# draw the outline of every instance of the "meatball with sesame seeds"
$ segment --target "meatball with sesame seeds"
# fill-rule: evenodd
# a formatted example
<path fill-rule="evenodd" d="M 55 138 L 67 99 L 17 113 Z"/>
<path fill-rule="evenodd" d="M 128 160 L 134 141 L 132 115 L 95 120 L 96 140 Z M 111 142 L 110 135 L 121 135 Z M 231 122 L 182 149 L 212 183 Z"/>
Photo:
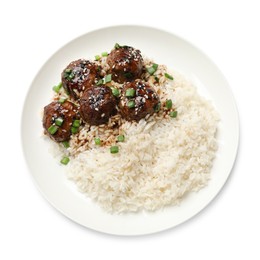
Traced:
<path fill-rule="evenodd" d="M 160 101 L 159 97 L 154 88 L 149 85 L 145 82 L 140 80 L 136 80 L 133 82 L 124 83 L 121 98 L 119 104 L 120 114 L 121 112 L 122 117 L 129 121 L 133 120 L 138 121 L 143 118 L 145 118 L 148 114 L 151 115 L 159 111 L 160 107 Z"/>
<path fill-rule="evenodd" d="M 98 66 L 94 63 L 87 60 L 81 59 L 80 59 L 70 63 L 63 71 L 61 75 L 63 87 L 74 99 L 78 99 L 82 94 L 83 91 L 93 85 L 95 81 L 95 79 L 99 77 L 98 73 L 99 71 Z"/>
<path fill-rule="evenodd" d="M 110 67 L 110 72 L 112 75 L 112 79 L 117 82 L 120 83 L 129 82 L 140 77 L 142 73 L 143 67 L 143 59 L 140 51 L 129 46 L 120 46 L 116 43 L 115 47 L 108 56 L 107 61 L 107 62 Z"/>
<path fill-rule="evenodd" d="M 57 101 L 53 101 L 53 102 L 44 107 L 43 122 L 43 126 L 45 130 L 45 134 L 46 134 L 55 141 L 57 142 L 61 142 L 66 141 L 70 139 L 72 125 L 74 121 L 79 119 L 78 114 L 77 107 L 72 103 L 68 101 L 67 101 L 62 104 Z"/>
<path fill-rule="evenodd" d="M 104 85 L 98 86 L 93 86 L 85 91 L 80 99 L 80 113 L 83 120 L 87 123 L 91 125 L 99 125 L 108 122 L 110 116 L 115 115 L 117 112 L 116 106 L 117 102 L 112 92 L 111 88 Z"/>

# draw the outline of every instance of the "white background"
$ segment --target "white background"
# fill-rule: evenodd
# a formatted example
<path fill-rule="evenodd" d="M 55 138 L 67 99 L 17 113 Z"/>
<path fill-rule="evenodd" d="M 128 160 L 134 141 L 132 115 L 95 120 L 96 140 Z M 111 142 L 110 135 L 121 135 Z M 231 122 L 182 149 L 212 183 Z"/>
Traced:
<path fill-rule="evenodd" d="M 1 3 L 0 16 L 1 35 L 0 50 L 1 125 L 0 130 L 1 138 L 0 221 L 0 259 L 166 259 L 259 259 L 260 205 L 259 137 L 260 133 L 259 121 L 260 79 L 260 9 L 254 0 L 238 1 L 187 1 L 135 1 L 80 1 L 76 0 L 66 1 L 25 1 L 6 1 Z M 20 121 L 22 108 L 25 96 L 34 77 L 44 62 L 59 48 L 72 39 L 93 29 L 116 24 L 136 24 L 153 26 L 170 31 L 190 41 L 203 50 L 219 66 L 229 82 L 239 109 L 241 133 L 239 153 L 230 178 L 219 196 L 201 213 L 189 221 L 173 229 L 153 235 L 138 237 L 119 237 L 106 235 L 86 229 L 72 222 L 56 211 L 42 196 L 35 186 L 27 170 L 22 153 L 20 138 Z"/>

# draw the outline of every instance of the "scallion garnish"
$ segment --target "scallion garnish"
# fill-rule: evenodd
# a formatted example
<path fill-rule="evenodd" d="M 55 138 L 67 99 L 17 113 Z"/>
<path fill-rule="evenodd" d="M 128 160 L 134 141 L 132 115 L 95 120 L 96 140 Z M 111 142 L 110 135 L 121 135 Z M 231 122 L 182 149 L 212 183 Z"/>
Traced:
<path fill-rule="evenodd" d="M 128 88 L 126 91 L 125 95 L 127 96 L 125 97 L 131 98 L 135 96 L 135 89 L 133 88 Z"/>
<path fill-rule="evenodd" d="M 108 52 L 103 52 L 100 54 L 104 57 L 108 56 Z"/>
<path fill-rule="evenodd" d="M 174 79 L 173 76 L 169 75 L 171 74 L 165 73 L 164 76 L 169 79 L 172 80 Z"/>
<path fill-rule="evenodd" d="M 159 65 L 154 63 L 151 67 L 146 68 L 147 72 L 151 75 L 153 75 L 156 71 L 158 67 L 158 66 Z"/>
<path fill-rule="evenodd" d="M 97 83 L 95 84 L 98 86 L 102 85 L 103 83 L 103 79 L 99 79 Z"/>
<path fill-rule="evenodd" d="M 101 59 L 100 55 L 95 55 L 95 60 L 97 61 Z"/>
<path fill-rule="evenodd" d="M 62 104 L 68 99 L 64 97 L 59 97 L 61 98 L 57 101 Z"/>
<path fill-rule="evenodd" d="M 53 91 L 57 92 L 55 93 L 59 93 L 59 92 L 62 87 L 62 83 L 61 81 L 58 85 L 54 86 L 53 85 L 53 89 L 52 87 Z"/>
<path fill-rule="evenodd" d="M 104 83 L 106 83 L 111 82 L 112 78 L 112 74 L 107 74 L 104 78 Z"/>
<path fill-rule="evenodd" d="M 80 125 L 80 120 L 74 120 L 72 126 L 78 128 Z"/>
<path fill-rule="evenodd" d="M 66 165 L 68 164 L 70 160 L 69 157 L 63 157 L 60 162 L 61 164 Z"/>
<path fill-rule="evenodd" d="M 65 148 L 69 148 L 70 147 L 69 142 L 70 141 L 66 141 L 62 142 L 62 143 Z"/>
<path fill-rule="evenodd" d="M 178 112 L 176 111 L 172 111 L 169 113 L 170 117 L 175 118 L 177 117 Z"/>
<path fill-rule="evenodd" d="M 71 132 L 72 134 L 76 134 L 79 130 L 79 128 L 77 127 L 72 126 L 71 128 Z"/>
<path fill-rule="evenodd" d="M 121 47 L 117 42 L 114 47 L 115 49 L 119 49 Z"/>
<path fill-rule="evenodd" d="M 172 101 L 173 100 L 169 99 L 165 101 L 167 102 L 165 104 L 167 109 L 171 109 L 172 107 Z"/>
<path fill-rule="evenodd" d="M 119 151 L 119 147 L 117 146 L 111 146 L 110 148 L 110 152 L 113 154 L 120 152 Z"/>
<path fill-rule="evenodd" d="M 54 135 L 58 130 L 58 126 L 54 125 L 52 125 L 48 128 L 48 132 L 52 135 Z"/>
<path fill-rule="evenodd" d="M 64 120 L 62 119 L 64 118 L 59 117 L 55 119 L 55 123 L 57 126 L 61 126 Z"/>
<path fill-rule="evenodd" d="M 129 100 L 127 104 L 128 108 L 134 108 L 135 106 L 135 101 L 134 100 L 130 100 L 130 102 Z"/>
<path fill-rule="evenodd" d="M 125 136 L 123 135 L 119 135 L 117 138 L 118 142 L 124 142 L 125 138 Z"/>
<path fill-rule="evenodd" d="M 96 145 L 101 145 L 101 139 L 99 138 L 94 138 L 94 141 Z"/>
<path fill-rule="evenodd" d="M 159 112 L 159 111 L 161 107 L 161 103 L 160 102 L 157 104 L 156 105 L 154 108 L 155 112 Z"/>
<path fill-rule="evenodd" d="M 112 92 L 112 93 L 115 97 L 119 97 L 120 93 L 118 89 L 116 88 L 111 88 Z"/>

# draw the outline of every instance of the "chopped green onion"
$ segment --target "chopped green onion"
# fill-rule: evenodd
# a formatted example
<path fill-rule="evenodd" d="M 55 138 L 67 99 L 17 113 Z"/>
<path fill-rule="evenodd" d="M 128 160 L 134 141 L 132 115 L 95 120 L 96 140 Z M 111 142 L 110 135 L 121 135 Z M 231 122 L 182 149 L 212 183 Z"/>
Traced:
<path fill-rule="evenodd" d="M 79 130 L 79 128 L 77 127 L 72 126 L 71 128 L 71 132 L 72 134 L 76 134 Z"/>
<path fill-rule="evenodd" d="M 124 142 L 125 138 L 125 136 L 123 135 L 119 135 L 117 138 L 118 142 Z"/>
<path fill-rule="evenodd" d="M 156 105 L 154 108 L 155 112 L 159 112 L 159 111 L 161 107 L 161 103 L 160 102 L 157 104 Z"/>
<path fill-rule="evenodd" d="M 110 148 L 110 152 L 113 154 L 120 152 L 119 151 L 119 147 L 117 146 L 111 146 Z"/>
<path fill-rule="evenodd" d="M 73 79 L 75 75 L 73 74 L 75 73 L 71 72 L 68 77 L 70 81 L 72 79 Z"/>
<path fill-rule="evenodd" d="M 115 49 L 119 49 L 121 47 L 117 42 L 114 47 Z"/>
<path fill-rule="evenodd" d="M 66 141 L 62 142 L 62 143 L 65 148 L 69 148 L 70 146 L 69 141 Z"/>
<path fill-rule="evenodd" d="M 154 74 L 156 70 L 152 67 L 148 67 L 150 68 L 146 68 L 147 72 L 151 75 L 153 75 Z"/>
<path fill-rule="evenodd" d="M 169 99 L 167 101 L 166 99 L 166 104 L 165 104 L 167 109 L 171 109 L 172 107 L 172 101 L 173 100 Z"/>
<path fill-rule="evenodd" d="M 80 125 L 80 120 L 74 120 L 72 126 L 76 128 L 78 128 Z"/>
<path fill-rule="evenodd" d="M 159 82 L 159 79 L 156 75 L 154 78 L 157 83 Z"/>
<path fill-rule="evenodd" d="M 58 85 L 54 86 L 53 85 L 53 89 L 52 87 L 53 91 L 57 92 L 55 93 L 59 93 L 59 92 L 62 87 L 62 83 L 61 81 Z"/>
<path fill-rule="evenodd" d="M 95 55 L 95 60 L 97 61 L 101 59 L 102 58 L 98 55 Z"/>
<path fill-rule="evenodd" d="M 158 67 L 158 66 L 159 65 L 154 63 L 151 67 L 146 68 L 148 73 L 151 75 L 153 75 L 156 71 Z"/>
<path fill-rule="evenodd" d="M 60 162 L 61 164 L 66 165 L 68 164 L 70 160 L 69 157 L 63 157 Z"/>
<path fill-rule="evenodd" d="M 131 98 L 135 96 L 135 89 L 133 88 L 128 88 L 126 91 L 125 95 L 127 96 L 125 97 Z"/>
<path fill-rule="evenodd" d="M 112 78 L 112 74 L 107 74 L 104 78 L 104 83 L 106 83 L 111 82 Z"/>
<path fill-rule="evenodd" d="M 176 111 L 172 111 L 169 113 L 170 117 L 175 118 L 177 117 L 178 112 Z"/>
<path fill-rule="evenodd" d="M 116 88 L 111 88 L 112 92 L 112 93 L 115 97 L 119 97 L 120 93 L 118 89 Z"/>
<path fill-rule="evenodd" d="M 72 71 L 72 69 L 67 69 L 66 68 L 65 73 L 70 74 Z"/>
<path fill-rule="evenodd" d="M 101 145 L 101 141 L 100 138 L 94 138 L 94 141 L 96 145 Z"/>
<path fill-rule="evenodd" d="M 100 54 L 104 57 L 108 56 L 108 52 L 103 52 Z"/>
<path fill-rule="evenodd" d="M 52 135 L 54 135 L 58 130 L 58 126 L 54 125 L 52 125 L 48 128 L 48 132 Z"/>
<path fill-rule="evenodd" d="M 62 104 L 68 99 L 64 97 L 59 97 L 61 98 L 57 101 Z"/>
<path fill-rule="evenodd" d="M 98 86 L 102 85 L 103 83 L 103 79 L 101 79 L 95 84 Z"/>
<path fill-rule="evenodd" d="M 61 126 L 64 120 L 62 119 L 64 118 L 59 117 L 55 119 L 55 123 L 57 126 Z"/>
<path fill-rule="evenodd" d="M 128 108 L 134 108 L 135 106 L 135 101 L 134 100 L 130 100 L 130 102 L 129 100 L 127 104 Z"/>
<path fill-rule="evenodd" d="M 163 74 L 165 75 L 165 77 L 171 80 L 175 79 L 169 74 L 167 73 Z"/>
<path fill-rule="evenodd" d="M 155 62 L 152 66 L 156 71 L 158 68 L 158 64 L 155 64 Z"/>
<path fill-rule="evenodd" d="M 128 72 L 124 73 L 124 76 L 128 79 L 129 79 L 133 78 L 133 74 L 131 72 Z"/>

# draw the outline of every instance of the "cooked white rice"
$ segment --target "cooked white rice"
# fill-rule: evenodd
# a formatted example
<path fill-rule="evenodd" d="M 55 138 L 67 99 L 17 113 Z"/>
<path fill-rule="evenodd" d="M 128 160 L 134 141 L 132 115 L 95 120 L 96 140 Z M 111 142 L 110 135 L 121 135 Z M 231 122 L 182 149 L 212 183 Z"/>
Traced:
<path fill-rule="evenodd" d="M 199 96 L 195 88 L 179 74 L 173 72 L 174 80 L 168 80 L 163 76 L 159 77 L 162 90 L 160 94 L 161 100 L 172 99 L 174 108 L 178 111 L 178 116 L 174 118 L 169 117 L 163 110 L 147 119 L 143 119 L 138 123 L 123 121 L 116 116 L 110 120 L 110 124 L 116 121 L 119 126 L 114 134 L 112 128 L 92 126 L 81 129 L 80 133 L 72 138 L 68 151 L 71 157 L 67 172 L 69 179 L 75 182 L 80 191 L 97 202 L 107 211 L 116 213 L 142 210 L 154 211 L 168 205 L 174 205 L 180 202 L 185 194 L 192 191 L 197 191 L 206 185 L 210 178 L 210 172 L 217 148 L 216 136 L 218 116 L 211 103 Z M 119 153 L 113 155 L 109 151 L 109 147 L 115 143 L 114 135 L 125 134 L 125 142 L 118 142 Z M 96 135 L 108 141 L 101 146 L 95 145 L 93 140 Z M 158 69 L 165 70 L 165 66 Z"/>

